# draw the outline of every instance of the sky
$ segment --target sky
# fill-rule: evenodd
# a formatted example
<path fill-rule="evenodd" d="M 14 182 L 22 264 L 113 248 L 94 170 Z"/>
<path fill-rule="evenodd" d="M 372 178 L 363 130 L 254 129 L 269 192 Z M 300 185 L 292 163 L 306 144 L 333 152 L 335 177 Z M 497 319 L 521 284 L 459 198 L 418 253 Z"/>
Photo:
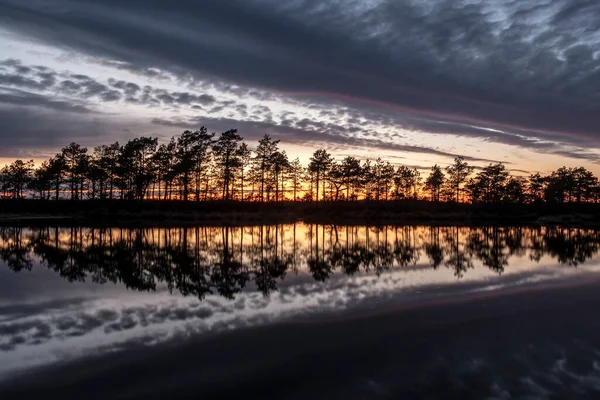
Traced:
<path fill-rule="evenodd" d="M 0 0 L 0 165 L 17 158 L 43 160 L 74 140 L 88 147 L 152 135 L 164 141 L 186 129 L 206 128 L 218 133 L 235 127 L 252 147 L 266 133 L 281 141 L 282 148 L 305 163 L 316 148 L 325 148 L 338 158 L 350 155 L 373 159 L 381 157 L 395 163 L 427 170 L 433 164 L 447 165 L 460 153 L 475 167 L 503 161 L 514 174 L 546 173 L 561 166 L 583 166 L 600 175 L 600 3 L 596 0 L 321 0 L 200 0 Z"/>

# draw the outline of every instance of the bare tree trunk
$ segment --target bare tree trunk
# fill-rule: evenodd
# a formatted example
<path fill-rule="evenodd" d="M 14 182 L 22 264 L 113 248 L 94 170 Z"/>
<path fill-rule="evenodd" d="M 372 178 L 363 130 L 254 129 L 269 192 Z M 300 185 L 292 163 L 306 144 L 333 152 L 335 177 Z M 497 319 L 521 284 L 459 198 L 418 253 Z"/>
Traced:
<path fill-rule="evenodd" d="M 320 201 L 319 200 L 319 182 L 320 178 L 319 173 L 317 170 L 316 179 L 316 202 Z"/>
<path fill-rule="evenodd" d="M 264 183 L 265 179 L 264 172 L 264 166 L 261 166 L 261 201 L 264 202 Z"/>
<path fill-rule="evenodd" d="M 183 195 L 183 199 L 184 201 L 188 201 L 189 189 L 189 174 L 186 172 L 184 175 L 184 182 Z"/>
<path fill-rule="evenodd" d="M 243 203 L 244 199 L 244 171 L 242 166 L 241 181 L 241 200 Z"/>

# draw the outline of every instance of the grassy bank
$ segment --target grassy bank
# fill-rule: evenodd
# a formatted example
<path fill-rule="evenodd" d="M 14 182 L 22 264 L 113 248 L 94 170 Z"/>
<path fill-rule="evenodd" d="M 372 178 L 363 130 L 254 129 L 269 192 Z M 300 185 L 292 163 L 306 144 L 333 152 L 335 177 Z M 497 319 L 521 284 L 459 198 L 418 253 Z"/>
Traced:
<path fill-rule="evenodd" d="M 320 203 L 298 202 L 265 203 L 241 202 L 119 201 L 67 201 L 1 200 L 0 205 L 0 223 L 5 225 L 25 222 L 116 225 L 127 224 L 172 225 L 201 224 L 262 224 L 289 223 L 300 221 L 312 223 L 365 224 L 485 224 L 551 224 L 600 226 L 600 204 L 572 204 L 554 205 L 550 204 L 500 205 L 437 203 L 422 201 L 390 201 L 324 202 Z"/>

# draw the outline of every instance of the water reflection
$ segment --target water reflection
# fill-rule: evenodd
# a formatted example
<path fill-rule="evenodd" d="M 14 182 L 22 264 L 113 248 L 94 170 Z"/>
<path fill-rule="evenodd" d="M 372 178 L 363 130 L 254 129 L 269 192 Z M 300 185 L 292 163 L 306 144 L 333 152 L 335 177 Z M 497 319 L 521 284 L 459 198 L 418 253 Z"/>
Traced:
<path fill-rule="evenodd" d="M 213 293 L 231 300 L 245 288 L 254 288 L 265 296 L 276 290 L 287 274 L 304 270 L 316 281 L 325 282 L 336 272 L 350 276 L 361 273 L 379 274 L 390 269 L 426 263 L 434 269 L 449 268 L 459 280 L 477 265 L 482 265 L 501 275 L 513 259 L 526 257 L 533 262 L 539 262 L 544 257 L 551 257 L 566 266 L 578 266 L 595 255 L 600 248 L 598 230 L 555 227 L 420 227 L 405 226 L 370 227 L 292 224 L 288 225 L 241 227 L 146 228 L 133 229 L 115 228 L 50 227 L 38 228 L 0 227 L 0 258 L 14 271 L 30 270 L 37 261 L 71 282 L 122 283 L 128 288 L 140 291 L 155 291 L 158 285 L 165 285 L 171 291 L 202 299 Z"/>

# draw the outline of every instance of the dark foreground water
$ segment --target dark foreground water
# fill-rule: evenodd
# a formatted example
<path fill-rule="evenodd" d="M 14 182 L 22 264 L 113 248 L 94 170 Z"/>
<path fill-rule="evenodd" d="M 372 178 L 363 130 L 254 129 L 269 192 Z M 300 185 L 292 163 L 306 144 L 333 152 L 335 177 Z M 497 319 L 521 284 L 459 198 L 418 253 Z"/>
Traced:
<path fill-rule="evenodd" d="M 280 399 L 600 399 L 600 232 L 587 229 L 502 227 L 350 227 L 295 224 L 279 226 L 174 228 L 170 229 L 0 228 L 0 399 L 54 398 L 61 399 L 269 398 Z"/>

